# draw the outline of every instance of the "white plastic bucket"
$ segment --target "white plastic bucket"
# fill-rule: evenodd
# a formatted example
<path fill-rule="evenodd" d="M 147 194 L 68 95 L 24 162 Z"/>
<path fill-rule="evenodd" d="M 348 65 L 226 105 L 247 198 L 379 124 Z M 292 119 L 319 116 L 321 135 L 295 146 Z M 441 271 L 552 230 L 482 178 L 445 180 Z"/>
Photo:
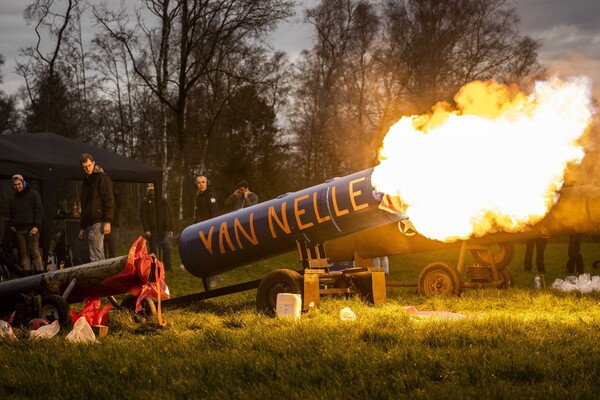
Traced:
<path fill-rule="evenodd" d="M 284 293 L 280 293 L 277 295 L 276 306 L 276 313 L 278 317 L 292 317 L 296 319 L 299 319 L 301 315 L 301 310 L 302 302 L 300 294 Z"/>

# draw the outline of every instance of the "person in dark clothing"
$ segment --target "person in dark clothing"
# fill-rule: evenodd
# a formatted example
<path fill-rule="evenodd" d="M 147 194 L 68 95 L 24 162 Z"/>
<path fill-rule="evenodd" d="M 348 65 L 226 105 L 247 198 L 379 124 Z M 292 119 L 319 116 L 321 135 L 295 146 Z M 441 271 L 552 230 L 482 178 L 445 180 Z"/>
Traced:
<path fill-rule="evenodd" d="M 208 183 L 206 176 L 198 176 L 196 179 L 196 185 L 198 189 L 195 205 L 195 215 L 194 222 L 196 223 L 213 218 L 219 215 L 218 202 L 216 194 L 213 189 Z"/>
<path fill-rule="evenodd" d="M 118 248 L 120 225 L 120 192 L 117 188 L 113 188 L 113 194 L 115 201 L 115 206 L 113 218 L 111 225 L 111 232 L 104 235 L 104 240 L 105 256 L 108 255 L 108 258 L 113 258 L 118 256 Z"/>
<path fill-rule="evenodd" d="M 85 174 L 85 177 L 81 189 L 81 213 L 79 239 L 82 240 L 87 233 L 89 247 L 90 261 L 104 260 L 104 235 L 111 233 L 111 223 L 114 216 L 115 204 L 112 181 L 102 168 L 97 165 L 90 154 L 82 154 L 80 157 L 80 164 Z"/>
<path fill-rule="evenodd" d="M 237 184 L 235 190 L 233 194 L 229 196 L 225 203 L 225 208 L 226 212 L 229 212 L 248 207 L 254 205 L 258 203 L 258 196 L 254 193 L 249 190 L 249 184 L 244 180 L 243 180 Z"/>
<path fill-rule="evenodd" d="M 547 240 L 544 236 L 540 238 L 528 239 L 526 243 L 526 247 L 524 259 L 524 270 L 530 272 L 532 271 L 532 265 L 534 247 L 536 250 L 536 266 L 539 273 L 545 274 L 545 269 L 544 256 Z"/>
<path fill-rule="evenodd" d="M 171 270 L 170 245 L 170 238 L 173 237 L 173 232 L 169 208 L 165 200 L 161 198 L 157 199 L 155 197 L 154 185 L 150 183 L 147 189 L 147 194 L 142 201 L 140 208 L 140 216 L 145 234 L 149 245 L 149 252 L 158 255 L 158 249 L 162 250 L 162 257 L 159 256 L 166 270 Z M 157 207 L 160 207 L 162 214 L 157 226 Z"/>
<path fill-rule="evenodd" d="M 571 274 L 576 271 L 580 275 L 584 273 L 584 263 L 582 255 L 580 249 L 581 249 L 580 245 L 582 234 L 572 234 L 569 236 L 568 253 L 568 261 L 566 262 L 566 266 L 567 272 Z"/>
<path fill-rule="evenodd" d="M 218 200 L 215 192 L 209 183 L 207 178 L 204 176 L 198 176 L 196 179 L 196 184 L 198 191 L 195 204 L 195 215 L 194 222 L 196 223 L 210 219 L 218 216 L 219 214 Z M 212 288 L 219 284 L 222 280 L 221 275 L 215 275 L 207 278 L 203 281 L 205 289 Z"/>
<path fill-rule="evenodd" d="M 12 178 L 13 186 L 15 190 L 15 196 L 10 202 L 9 207 L 10 229 L 13 231 L 17 245 L 22 266 L 26 274 L 32 274 L 30 255 L 33 260 L 33 268 L 35 273 L 39 273 L 43 272 L 43 268 L 42 259 L 39 247 L 39 242 L 40 236 L 39 231 L 43 218 L 43 209 L 41 199 L 39 194 L 28 186 L 21 174 L 15 174 Z"/>

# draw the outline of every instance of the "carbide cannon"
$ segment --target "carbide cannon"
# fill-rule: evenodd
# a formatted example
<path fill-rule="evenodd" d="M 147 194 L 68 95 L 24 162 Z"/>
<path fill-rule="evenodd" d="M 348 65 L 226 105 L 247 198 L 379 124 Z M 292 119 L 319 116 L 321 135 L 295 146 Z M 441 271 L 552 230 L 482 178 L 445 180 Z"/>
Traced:
<path fill-rule="evenodd" d="M 298 248 L 305 271 L 327 267 L 327 261 L 323 252 L 322 242 L 398 221 L 404 217 L 379 209 L 381 194 L 374 190 L 370 179 L 373 169 L 368 169 L 345 177 L 332 179 L 322 184 L 296 192 L 283 195 L 275 199 L 189 226 L 182 233 L 179 240 L 179 251 L 183 264 L 190 273 L 203 279 L 204 285 L 208 291 L 210 277 L 237 267 Z M 257 301 L 259 308 L 273 309 L 277 292 L 288 290 L 299 292 L 312 285 L 302 284 L 302 278 L 296 271 L 280 270 L 272 276 L 265 277 L 258 288 Z M 174 303 L 175 299 L 164 304 Z M 313 297 L 312 302 L 319 301 Z M 348 285 L 343 289 L 348 290 Z"/>

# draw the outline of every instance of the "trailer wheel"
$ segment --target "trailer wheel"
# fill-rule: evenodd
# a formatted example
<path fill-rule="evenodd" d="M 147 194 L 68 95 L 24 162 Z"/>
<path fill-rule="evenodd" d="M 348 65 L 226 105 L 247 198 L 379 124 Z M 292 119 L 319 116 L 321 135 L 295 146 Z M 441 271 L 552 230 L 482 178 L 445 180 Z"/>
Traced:
<path fill-rule="evenodd" d="M 462 283 L 458 271 L 448 263 L 442 262 L 433 262 L 424 267 L 420 273 L 417 281 L 418 293 L 421 295 L 429 297 L 436 295 L 459 295 L 462 291 Z"/>
<path fill-rule="evenodd" d="M 492 248 L 492 255 L 494 259 L 495 265 L 498 271 L 503 269 L 510 264 L 513 258 L 515 250 L 514 248 L 514 244 L 510 242 L 506 242 L 504 243 L 498 243 L 496 248 Z M 478 263 L 488 265 L 490 264 L 490 262 L 487 251 L 483 250 L 477 250 L 475 249 L 471 251 L 473 257 Z"/>
<path fill-rule="evenodd" d="M 266 275 L 261 281 L 257 290 L 256 304 L 259 311 L 271 316 L 275 316 L 277 296 L 280 293 L 284 293 L 303 294 L 303 278 L 298 272 L 286 269 L 278 269 Z"/>
<path fill-rule="evenodd" d="M 146 297 L 141 300 L 142 309 L 138 314 L 147 317 L 153 317 L 157 315 L 156 305 L 152 299 Z M 123 299 L 121 303 L 121 307 L 135 313 L 136 304 L 137 300 L 137 296 L 129 294 Z"/>
<path fill-rule="evenodd" d="M 55 294 L 50 294 L 43 297 L 41 307 L 39 314 L 39 318 L 42 318 L 51 323 L 57 319 L 62 330 L 66 330 L 69 329 L 72 323 L 70 308 L 69 304 L 62 296 Z"/>
<path fill-rule="evenodd" d="M 512 272 L 509 267 L 505 267 L 505 268 L 499 271 L 498 271 L 501 279 L 502 281 L 497 287 L 500 289 L 506 289 L 514 286 L 514 277 Z"/>

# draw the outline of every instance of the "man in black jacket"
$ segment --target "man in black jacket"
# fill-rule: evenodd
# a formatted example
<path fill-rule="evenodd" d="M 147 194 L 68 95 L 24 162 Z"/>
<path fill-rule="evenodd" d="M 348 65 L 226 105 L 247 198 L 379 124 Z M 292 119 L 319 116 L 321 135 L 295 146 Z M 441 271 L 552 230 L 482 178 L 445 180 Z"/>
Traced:
<path fill-rule="evenodd" d="M 213 218 L 219 215 L 217 197 L 212 187 L 208 183 L 206 176 L 198 176 L 196 179 L 196 185 L 198 189 L 195 205 L 195 217 L 194 222 L 196 223 Z"/>
<path fill-rule="evenodd" d="M 159 256 L 166 270 L 171 270 L 170 249 L 170 243 L 169 239 L 173 236 L 172 226 L 169 208 L 165 200 L 161 198 L 157 199 L 155 197 L 154 185 L 150 183 L 147 188 L 147 194 L 142 201 L 140 208 L 140 216 L 142 223 L 144 232 L 149 243 L 149 252 L 158 255 L 158 248 L 162 249 L 162 257 Z M 161 207 L 162 213 L 157 224 L 157 207 Z"/>
<path fill-rule="evenodd" d="M 198 176 L 196 179 L 196 185 L 198 190 L 195 205 L 195 217 L 194 222 L 196 223 L 210 219 L 218 216 L 219 214 L 218 202 L 216 194 L 212 187 L 210 186 L 206 176 Z M 222 281 L 222 277 L 219 275 L 210 276 L 209 284 L 210 288 L 215 286 Z"/>
<path fill-rule="evenodd" d="M 15 236 L 21 260 L 22 266 L 26 274 L 31 274 L 30 252 L 33 259 L 33 266 L 36 273 L 43 273 L 43 267 L 41 255 L 39 247 L 39 240 L 40 236 L 39 231 L 43 217 L 43 209 L 41 199 L 39 194 L 28 186 L 21 174 L 15 174 L 12 178 L 13 186 L 15 190 L 15 197 L 11 199 L 9 207 L 10 227 Z"/>
<path fill-rule="evenodd" d="M 82 154 L 80 157 L 80 164 L 85 174 L 81 190 L 81 214 L 79 239 L 83 240 L 85 234 L 87 234 L 89 247 L 90 261 L 104 260 L 104 235 L 111 233 L 111 223 L 113 219 L 115 207 L 115 203 L 111 178 L 105 173 L 103 169 L 96 164 L 93 158 L 90 154 Z"/>

